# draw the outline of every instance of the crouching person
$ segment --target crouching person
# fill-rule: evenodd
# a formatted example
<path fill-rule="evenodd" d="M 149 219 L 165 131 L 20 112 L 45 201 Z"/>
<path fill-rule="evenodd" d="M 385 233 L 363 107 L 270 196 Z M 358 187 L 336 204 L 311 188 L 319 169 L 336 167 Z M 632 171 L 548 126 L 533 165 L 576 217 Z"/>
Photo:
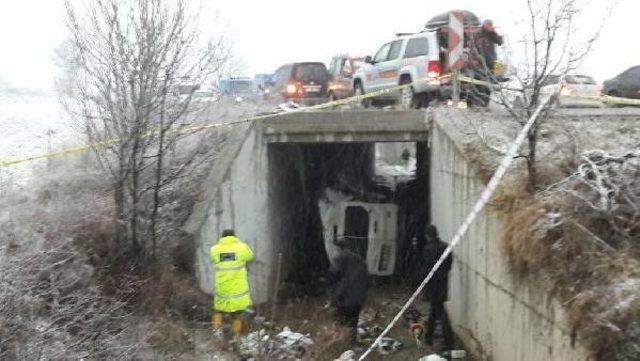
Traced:
<path fill-rule="evenodd" d="M 358 255 L 350 251 L 346 247 L 346 242 L 344 238 L 340 238 L 335 243 L 340 250 L 339 254 L 333 260 L 330 272 L 333 285 L 331 295 L 331 301 L 336 310 L 337 321 L 343 326 L 348 328 L 350 333 L 350 342 L 354 345 L 357 341 L 357 329 L 360 312 L 365 301 L 368 290 L 368 273 L 365 261 Z"/>
<path fill-rule="evenodd" d="M 250 247 L 236 237 L 234 230 L 225 230 L 219 240 L 210 250 L 210 258 L 215 270 L 214 283 L 212 327 L 215 331 L 221 328 L 225 315 L 232 315 L 232 331 L 235 340 L 241 336 L 243 329 L 243 312 L 252 305 L 247 276 L 247 263 L 254 260 L 254 256 Z"/>

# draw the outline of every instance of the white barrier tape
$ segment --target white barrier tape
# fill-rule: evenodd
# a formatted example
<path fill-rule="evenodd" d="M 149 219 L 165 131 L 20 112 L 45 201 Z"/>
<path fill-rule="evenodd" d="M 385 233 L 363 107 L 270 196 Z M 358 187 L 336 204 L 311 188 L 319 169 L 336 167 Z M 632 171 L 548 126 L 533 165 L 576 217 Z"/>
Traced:
<path fill-rule="evenodd" d="M 471 211 L 458 229 L 449 245 L 435 264 L 426 277 L 397 314 L 369 348 L 357 360 L 362 361 L 367 357 L 398 321 L 415 300 L 447 257 L 451 254 L 453 249 L 461 240 L 474 220 L 488 202 L 498 186 L 504 175 L 516 156 L 521 145 L 542 110 L 559 91 L 560 87 L 558 87 L 554 94 L 550 96 L 542 103 L 538 107 L 520 131 L 492 177 Z"/>

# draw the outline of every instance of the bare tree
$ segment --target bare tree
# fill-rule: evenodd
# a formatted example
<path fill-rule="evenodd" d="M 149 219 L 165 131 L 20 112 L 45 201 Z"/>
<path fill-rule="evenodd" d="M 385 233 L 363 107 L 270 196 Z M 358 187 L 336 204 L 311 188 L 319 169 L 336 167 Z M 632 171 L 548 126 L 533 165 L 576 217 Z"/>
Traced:
<path fill-rule="evenodd" d="M 489 68 L 477 48 L 472 51 L 481 64 L 482 69 L 480 78 L 495 83 L 497 102 L 504 106 L 517 122 L 524 124 L 545 99 L 542 93 L 542 88 L 547 85 L 552 76 L 562 77 L 577 69 L 589 54 L 601 31 L 604 21 L 600 23 L 596 29 L 591 30 L 585 38 L 577 39 L 576 34 L 578 29 L 576 22 L 586 4 L 583 0 L 526 0 L 527 17 L 524 22 L 528 29 L 520 42 L 524 56 L 520 64 L 515 65 L 511 81 L 505 85 Z M 538 157 L 537 148 L 540 127 L 550 115 L 552 101 L 546 105 L 538 120 L 527 134 L 528 150 L 525 156 L 529 178 L 528 187 L 532 192 L 537 187 L 538 179 L 536 162 Z"/>
<path fill-rule="evenodd" d="M 167 1 L 153 0 L 96 0 L 79 10 L 67 1 L 67 25 L 70 35 L 67 64 L 72 63 L 73 73 L 67 75 L 73 86 L 66 87 L 69 93 L 64 99 L 65 107 L 80 125 L 100 163 L 113 182 L 116 218 L 122 221 L 121 243 L 128 240 L 132 254 L 139 258 L 146 255 L 151 240 L 151 254 L 155 256 L 158 237 L 158 216 L 162 203 L 162 191 L 198 164 L 199 148 L 186 155 L 175 151 L 177 144 L 192 135 L 184 130 L 194 122 L 195 102 L 193 96 L 194 91 L 211 80 L 226 63 L 230 53 L 223 36 L 203 37 L 198 26 L 200 19 L 193 13 L 184 0 Z"/>

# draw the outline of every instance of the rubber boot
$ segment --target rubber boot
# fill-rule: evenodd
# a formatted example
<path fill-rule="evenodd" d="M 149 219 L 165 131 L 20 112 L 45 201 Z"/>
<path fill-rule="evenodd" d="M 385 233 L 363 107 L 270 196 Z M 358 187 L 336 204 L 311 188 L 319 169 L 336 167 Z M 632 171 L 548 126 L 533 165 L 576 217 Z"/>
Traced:
<path fill-rule="evenodd" d="M 223 314 L 221 313 L 215 313 L 212 315 L 211 324 L 212 328 L 214 331 L 219 329 L 222 327 L 223 321 Z"/>
<path fill-rule="evenodd" d="M 239 340 L 242 334 L 243 330 L 243 320 L 241 319 L 233 319 L 232 324 L 232 330 L 233 336 L 235 340 Z"/>

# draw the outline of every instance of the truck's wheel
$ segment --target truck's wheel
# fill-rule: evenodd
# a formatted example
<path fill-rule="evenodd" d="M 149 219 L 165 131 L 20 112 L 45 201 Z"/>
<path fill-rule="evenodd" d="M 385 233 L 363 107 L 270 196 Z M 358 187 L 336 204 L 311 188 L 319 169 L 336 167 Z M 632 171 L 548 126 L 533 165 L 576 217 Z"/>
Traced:
<path fill-rule="evenodd" d="M 401 89 L 400 96 L 400 107 L 405 110 L 416 109 L 418 104 L 417 98 L 414 90 L 412 86 L 408 86 Z M 406 79 L 401 82 L 401 85 L 408 84 L 412 81 Z"/>
<path fill-rule="evenodd" d="M 364 91 L 362 84 L 358 82 L 354 86 L 354 95 L 356 96 L 360 96 L 365 94 Z M 364 99 L 360 101 L 355 103 L 356 107 L 365 108 L 369 108 L 371 105 L 371 99 Z"/>

